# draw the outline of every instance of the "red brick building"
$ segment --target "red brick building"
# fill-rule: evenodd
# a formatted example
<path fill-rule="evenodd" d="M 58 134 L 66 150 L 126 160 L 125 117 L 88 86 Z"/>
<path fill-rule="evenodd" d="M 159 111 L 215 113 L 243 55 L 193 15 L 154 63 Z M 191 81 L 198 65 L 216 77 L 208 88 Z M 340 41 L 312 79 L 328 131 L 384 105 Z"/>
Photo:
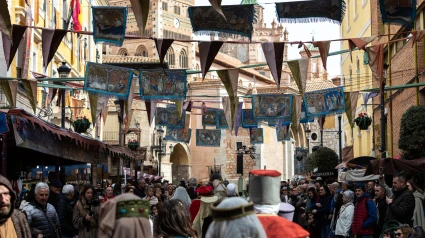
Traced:
<path fill-rule="evenodd" d="M 416 75 L 420 74 L 425 68 L 424 51 L 425 38 L 417 44 L 417 68 L 415 68 L 415 49 L 409 40 L 404 40 L 393 42 L 385 47 L 385 58 L 384 62 L 390 64 L 386 86 L 397 86 L 419 82 L 425 82 L 425 75 L 421 75 L 416 79 Z M 386 92 L 385 99 L 385 108 L 387 109 L 386 120 L 386 148 L 389 157 L 395 157 L 401 155 L 402 153 L 398 146 L 401 119 L 404 112 L 412 106 L 419 105 L 425 105 L 425 91 L 423 86 L 418 89 L 412 88 L 400 89 Z M 388 36 L 384 36 L 373 42 L 373 44 L 378 44 L 403 38 L 409 36 L 409 30 L 398 25 L 383 25 L 378 0 L 371 0 L 371 13 L 372 35 L 391 34 L 390 39 Z M 375 104 L 380 104 L 380 94 L 373 99 L 374 109 L 375 150 L 377 155 L 379 155 L 379 146 L 381 145 L 380 130 L 380 107 Z M 424 10 L 425 4 L 424 0 L 417 0 L 417 6 L 416 29 L 421 30 L 425 29 L 425 17 Z M 379 88 L 379 81 L 374 81 L 374 88 Z"/>

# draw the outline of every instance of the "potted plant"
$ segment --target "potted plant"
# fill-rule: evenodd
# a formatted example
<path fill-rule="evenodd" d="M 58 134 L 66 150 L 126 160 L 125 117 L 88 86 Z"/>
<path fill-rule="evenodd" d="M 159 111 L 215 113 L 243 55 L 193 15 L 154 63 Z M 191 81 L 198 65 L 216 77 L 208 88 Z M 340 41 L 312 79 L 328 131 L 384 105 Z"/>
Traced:
<path fill-rule="evenodd" d="M 368 115 L 367 113 L 360 113 L 356 119 L 354 121 L 356 124 L 360 129 L 361 130 L 367 130 L 370 125 L 371 125 L 372 121 L 372 120 Z"/>
<path fill-rule="evenodd" d="M 82 133 L 86 132 L 90 127 L 91 123 L 85 116 L 83 117 L 77 117 L 77 121 L 76 119 L 73 123 L 72 121 L 72 126 L 74 127 L 74 131 L 78 133 Z"/>
<path fill-rule="evenodd" d="M 127 146 L 132 150 L 137 150 L 138 147 L 139 149 L 139 142 L 136 140 L 130 140 L 129 142 L 128 140 Z"/>

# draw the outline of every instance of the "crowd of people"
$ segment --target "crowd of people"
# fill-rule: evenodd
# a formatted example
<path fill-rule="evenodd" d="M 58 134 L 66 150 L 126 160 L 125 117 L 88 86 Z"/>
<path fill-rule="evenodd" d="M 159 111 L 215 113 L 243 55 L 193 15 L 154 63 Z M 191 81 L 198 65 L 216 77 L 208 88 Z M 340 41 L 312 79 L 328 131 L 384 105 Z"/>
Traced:
<path fill-rule="evenodd" d="M 219 174 L 214 174 L 208 184 L 197 183 L 196 179 L 190 179 L 187 185 L 183 180 L 178 186 L 164 182 L 154 182 L 140 179 L 134 185 L 129 183 L 122 188 L 108 185 L 104 188 L 87 184 L 79 188 L 70 184 L 63 185 L 59 180 L 53 179 L 48 183 L 40 182 L 32 186 L 30 190 L 23 189 L 19 196 L 15 194 L 9 181 L 0 175 L 0 237 L 78 237 L 82 238 L 103 237 L 203 237 L 211 238 L 266 237 L 300 237 L 323 238 L 344 237 L 367 238 L 379 237 L 414 238 L 425 237 L 424 226 L 424 193 L 413 180 L 408 180 L 402 175 L 394 176 L 391 189 L 384 182 L 383 177 L 377 181 L 355 182 L 336 182 L 331 179 L 322 180 L 322 178 L 293 180 L 288 183 L 280 180 L 282 174 L 273 170 L 251 170 L 249 177 L 249 187 L 246 198 L 236 185 L 222 180 Z"/>

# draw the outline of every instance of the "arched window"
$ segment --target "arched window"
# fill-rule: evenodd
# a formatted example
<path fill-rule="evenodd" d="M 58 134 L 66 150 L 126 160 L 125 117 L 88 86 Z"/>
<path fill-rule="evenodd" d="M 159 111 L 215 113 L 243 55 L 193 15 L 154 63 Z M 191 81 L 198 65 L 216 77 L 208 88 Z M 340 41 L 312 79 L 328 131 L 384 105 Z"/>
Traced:
<path fill-rule="evenodd" d="M 142 45 L 139 45 L 136 51 L 136 52 L 135 56 L 139 56 L 148 57 L 148 52 L 146 46 Z"/>
<path fill-rule="evenodd" d="M 174 66 L 175 64 L 175 57 L 174 50 L 171 46 L 167 52 L 167 56 L 166 54 L 167 61 L 169 65 L 170 66 Z"/>
<path fill-rule="evenodd" d="M 356 65 L 357 69 L 356 67 L 356 72 L 359 76 L 360 72 L 360 61 L 358 57 L 357 56 Z"/>
<path fill-rule="evenodd" d="M 182 49 L 179 56 L 180 66 L 180 68 L 188 68 L 188 60 L 186 51 L 183 49 Z"/>
<path fill-rule="evenodd" d="M 124 56 L 128 56 L 128 50 L 125 48 L 121 48 L 120 50 L 119 48 L 118 55 Z"/>

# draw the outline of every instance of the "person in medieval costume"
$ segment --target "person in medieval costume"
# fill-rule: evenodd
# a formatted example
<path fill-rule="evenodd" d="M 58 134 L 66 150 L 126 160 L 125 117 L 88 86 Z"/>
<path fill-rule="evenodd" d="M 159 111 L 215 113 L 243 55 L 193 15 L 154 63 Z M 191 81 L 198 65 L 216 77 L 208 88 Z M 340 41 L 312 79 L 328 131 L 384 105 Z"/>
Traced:
<path fill-rule="evenodd" d="M 214 173 L 211 177 L 211 179 L 210 179 L 213 184 L 214 191 L 214 195 L 218 197 L 218 201 L 222 201 L 223 199 L 227 198 L 227 190 L 226 186 L 223 182 L 223 180 L 220 174 L 218 173 Z"/>
<path fill-rule="evenodd" d="M 192 228 L 196 230 L 199 238 L 205 237 L 207 231 L 209 226 L 213 222 L 212 215 L 211 205 L 218 201 L 218 196 L 213 195 L 213 191 L 212 187 L 208 186 L 202 186 L 194 191 L 198 193 L 200 197 L 199 201 L 198 199 L 193 200 L 190 209 L 189 208 L 193 221 Z M 197 207 L 199 202 L 198 212 L 196 212 Z"/>
<path fill-rule="evenodd" d="M 297 224 L 277 215 L 279 211 L 280 203 L 280 185 L 281 173 L 275 170 L 251 170 L 249 176 L 249 191 L 250 199 L 254 204 L 254 209 L 266 233 L 268 238 L 281 237 L 284 233 L 286 238 L 296 238 L 309 237 L 309 233 Z"/>

